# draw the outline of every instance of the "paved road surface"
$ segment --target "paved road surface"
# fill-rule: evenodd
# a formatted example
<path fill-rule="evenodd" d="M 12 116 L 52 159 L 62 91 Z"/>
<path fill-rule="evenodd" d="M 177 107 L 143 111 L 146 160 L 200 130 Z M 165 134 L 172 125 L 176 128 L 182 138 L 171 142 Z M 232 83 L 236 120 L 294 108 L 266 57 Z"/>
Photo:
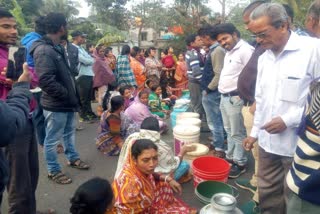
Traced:
<path fill-rule="evenodd" d="M 59 160 L 63 167 L 63 171 L 73 179 L 73 183 L 68 185 L 58 185 L 47 179 L 47 173 L 43 156 L 43 151 L 39 149 L 40 176 L 37 191 L 37 204 L 38 210 L 45 210 L 48 208 L 52 208 L 56 210 L 57 214 L 65 214 L 69 213 L 70 204 L 69 201 L 77 187 L 82 183 L 91 178 L 97 176 L 107 179 L 112 182 L 117 163 L 117 157 L 109 157 L 104 155 L 97 151 L 94 142 L 98 123 L 93 124 L 84 124 L 85 129 L 77 132 L 76 139 L 76 147 L 78 150 L 82 159 L 90 164 L 91 166 L 90 170 L 86 171 L 82 171 L 68 167 L 67 162 L 63 154 L 59 154 Z M 183 185 L 183 190 L 182 199 L 188 204 L 199 209 L 203 207 L 204 205 L 198 201 L 194 194 L 192 182 Z M 244 191 L 240 190 L 240 197 L 238 197 L 239 206 L 246 201 L 251 199 L 252 195 L 249 191 Z M 7 214 L 7 196 L 4 195 L 2 203 L 2 213 Z M 173 137 L 171 131 L 162 137 L 167 142 L 173 142 Z M 209 133 L 202 133 L 202 142 L 205 142 Z M 253 168 L 251 154 L 250 157 L 249 168 L 252 173 Z M 252 174 L 248 172 L 241 177 L 248 177 Z M 229 180 L 229 183 L 233 185 L 233 180 Z"/>

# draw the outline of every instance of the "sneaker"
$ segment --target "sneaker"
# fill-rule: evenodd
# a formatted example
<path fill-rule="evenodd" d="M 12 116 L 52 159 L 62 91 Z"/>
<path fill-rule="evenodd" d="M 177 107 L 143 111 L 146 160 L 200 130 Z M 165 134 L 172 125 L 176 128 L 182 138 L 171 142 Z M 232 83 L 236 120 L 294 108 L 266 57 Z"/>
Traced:
<path fill-rule="evenodd" d="M 246 170 L 245 166 L 240 166 L 237 164 L 233 164 L 231 167 L 230 173 L 229 174 L 229 178 L 236 178 L 238 177 L 245 172 L 246 172 Z"/>
<path fill-rule="evenodd" d="M 253 200 L 250 200 L 250 201 L 246 203 L 240 207 L 241 211 L 246 214 L 260 214 L 259 204 Z"/>
<path fill-rule="evenodd" d="M 251 184 L 249 179 L 237 179 L 236 181 L 235 179 L 235 184 L 241 188 L 244 189 L 248 190 L 253 193 L 255 193 L 257 189 L 257 187 L 252 185 Z"/>

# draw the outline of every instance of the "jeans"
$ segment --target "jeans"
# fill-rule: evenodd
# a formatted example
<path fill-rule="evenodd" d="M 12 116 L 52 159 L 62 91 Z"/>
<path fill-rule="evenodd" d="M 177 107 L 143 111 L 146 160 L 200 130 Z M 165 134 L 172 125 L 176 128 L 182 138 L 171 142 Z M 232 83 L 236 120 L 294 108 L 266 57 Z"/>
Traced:
<path fill-rule="evenodd" d="M 247 153 L 244 149 L 242 145 L 242 141 L 246 136 L 246 130 L 244 126 L 244 123 L 242 114 L 243 100 L 241 100 L 239 96 L 227 96 L 221 95 L 221 101 L 220 106 L 224 127 L 227 134 L 228 148 L 226 155 L 226 158 L 232 160 L 237 164 L 242 166 L 247 163 Z"/>
<path fill-rule="evenodd" d="M 320 207 L 320 205 L 311 203 L 302 199 L 297 195 L 294 193 L 292 191 L 289 195 L 289 199 L 287 211 L 286 213 L 289 214 L 312 214 L 319 213 Z"/>
<path fill-rule="evenodd" d="M 43 115 L 43 109 L 41 103 L 40 105 L 40 100 L 42 92 L 36 92 L 38 93 L 33 93 L 33 95 L 37 102 L 37 106 L 35 110 L 33 111 L 32 118 L 36 133 L 37 139 L 39 145 L 43 146 L 46 133 L 45 132 L 45 122 L 44 124 L 45 119 Z"/>
<path fill-rule="evenodd" d="M 46 136 L 44 144 L 44 153 L 47 164 L 47 169 L 50 174 L 54 174 L 61 171 L 61 168 L 57 160 L 57 153 L 56 148 L 60 140 L 63 139 L 64 152 L 70 162 L 72 162 L 79 159 L 79 155 L 75 148 L 75 112 L 52 112 L 44 110 L 45 121 L 46 129 Z"/>
<path fill-rule="evenodd" d="M 7 213 L 12 214 L 19 214 L 23 213 L 34 214 L 36 213 L 36 201 L 35 194 L 38 182 L 39 172 L 38 152 L 37 147 L 37 143 L 31 118 L 27 124 L 23 131 L 16 136 L 12 143 L 9 144 L 5 149 L 5 153 L 8 161 L 10 172 L 9 181 L 7 185 L 8 197 L 9 208 Z"/>
<path fill-rule="evenodd" d="M 213 144 L 215 148 L 215 150 L 219 151 L 223 151 L 225 150 L 224 137 L 224 133 L 222 117 L 220 109 L 220 105 L 221 95 L 219 92 L 212 92 L 207 94 L 204 90 L 202 96 L 202 104 L 206 114 L 207 122 L 208 126 L 212 133 L 213 139 Z"/>
<path fill-rule="evenodd" d="M 77 87 L 78 85 L 80 99 L 81 105 L 79 114 L 82 118 L 87 116 L 88 115 L 92 115 L 94 114 L 91 107 L 91 103 L 93 87 L 93 77 L 91 76 L 80 76 L 77 80 Z"/>

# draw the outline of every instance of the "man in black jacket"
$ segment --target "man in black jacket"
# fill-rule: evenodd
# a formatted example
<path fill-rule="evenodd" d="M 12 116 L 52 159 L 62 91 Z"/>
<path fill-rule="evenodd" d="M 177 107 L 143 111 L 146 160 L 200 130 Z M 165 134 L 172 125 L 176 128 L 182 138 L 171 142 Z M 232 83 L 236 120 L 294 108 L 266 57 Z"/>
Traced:
<path fill-rule="evenodd" d="M 35 63 L 35 69 L 39 77 L 39 85 L 42 90 L 41 104 L 43 105 L 46 127 L 46 137 L 44 143 L 44 151 L 47 164 L 48 174 L 48 178 L 59 184 L 69 184 L 73 180 L 61 172 L 61 167 L 58 162 L 56 148 L 60 139 L 64 140 L 64 151 L 69 161 L 69 166 L 80 169 L 88 169 L 89 165 L 83 162 L 80 158 L 78 153 L 75 148 L 75 112 L 78 111 L 80 103 L 74 77 L 72 73 L 63 48 L 60 44 L 62 39 L 64 39 L 68 33 L 66 20 L 63 14 L 59 13 L 50 13 L 45 18 L 45 22 L 47 35 L 34 43 L 31 50 Z"/>

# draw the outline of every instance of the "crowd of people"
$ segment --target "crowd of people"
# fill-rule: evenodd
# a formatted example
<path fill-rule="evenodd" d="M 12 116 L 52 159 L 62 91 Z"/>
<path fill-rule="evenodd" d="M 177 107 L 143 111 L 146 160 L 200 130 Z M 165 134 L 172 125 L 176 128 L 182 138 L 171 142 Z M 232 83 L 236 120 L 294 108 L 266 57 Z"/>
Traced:
<path fill-rule="evenodd" d="M 293 27 L 293 10 L 286 5 L 259 0 L 253 2 L 245 8 L 242 15 L 244 24 L 255 39 L 254 43 L 245 42 L 236 26 L 231 23 L 202 26 L 197 33 L 186 36 L 186 52 L 175 55 L 172 46 L 159 53 L 153 46 L 145 50 L 138 47 L 123 46 L 119 55 L 114 57 L 111 47 L 99 44 L 86 50 L 83 46 L 86 42 L 86 35 L 79 31 L 74 31 L 70 34 L 72 41 L 68 41 L 67 19 L 61 13 L 50 13 L 36 19 L 34 31 L 24 36 L 20 43 L 28 50 L 21 77 L 16 80 L 6 78 L 9 47 L 16 45 L 18 36 L 16 20 L 10 12 L 0 9 L 0 109 L 0 118 L 2 130 L 0 144 L 4 149 L 0 153 L 0 203 L 6 186 L 8 194 L 8 213 L 36 213 L 36 192 L 39 174 L 38 148 L 43 149 L 49 179 L 58 184 L 64 185 L 72 183 L 72 178 L 62 172 L 57 156 L 58 152 L 64 152 L 69 166 L 81 170 L 88 170 L 91 166 L 82 160 L 75 146 L 76 130 L 82 130 L 80 122 L 99 122 L 98 133 L 95 143 L 98 150 L 109 156 L 119 156 L 113 184 L 102 178 L 94 178 L 79 186 L 71 200 L 70 212 L 74 214 L 85 213 L 197 213 L 197 211 L 176 197 L 173 192 L 181 193 L 181 184 L 193 178 L 190 166 L 183 158 L 186 153 L 196 150 L 194 146 L 183 146 L 176 157 L 170 145 L 161 140 L 161 135 L 169 130 L 166 121 L 176 100 L 186 88 L 190 91 L 191 109 L 206 121 L 211 133 L 210 153 L 229 162 L 231 167 L 229 178 L 236 178 L 235 184 L 254 193 L 253 199 L 244 205 L 245 213 L 308 213 L 312 214 L 320 211 L 319 165 L 320 144 L 320 83 L 320 1 L 316 0 L 311 4 L 306 16 L 305 30 Z M 252 149 L 255 168 L 251 179 L 238 178 L 247 170 L 248 153 Z M 93 93 L 98 104 L 96 111 L 92 109 Z M 50 209 L 44 213 L 53 213 Z"/>

